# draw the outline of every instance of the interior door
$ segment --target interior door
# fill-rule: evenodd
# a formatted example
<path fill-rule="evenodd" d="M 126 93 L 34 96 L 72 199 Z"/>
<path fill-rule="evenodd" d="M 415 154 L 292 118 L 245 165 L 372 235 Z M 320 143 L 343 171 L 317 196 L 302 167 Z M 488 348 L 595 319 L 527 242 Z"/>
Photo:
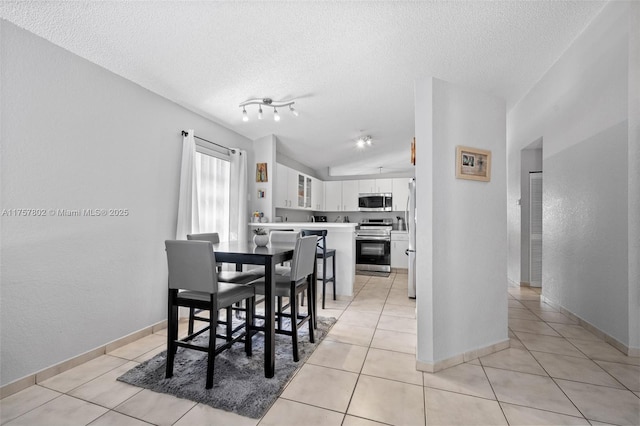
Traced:
<path fill-rule="evenodd" d="M 542 176 L 542 172 L 532 172 L 529 174 L 530 198 L 530 222 L 529 226 L 530 228 L 530 285 L 534 287 L 541 287 L 542 283 L 542 237 L 543 223 L 542 216 L 543 212 L 542 197 L 543 181 Z"/>

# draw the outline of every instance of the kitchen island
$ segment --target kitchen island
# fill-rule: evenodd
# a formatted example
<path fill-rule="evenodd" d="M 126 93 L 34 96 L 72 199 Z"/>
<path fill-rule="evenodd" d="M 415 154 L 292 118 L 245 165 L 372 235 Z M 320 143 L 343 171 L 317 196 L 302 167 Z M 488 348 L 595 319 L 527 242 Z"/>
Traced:
<path fill-rule="evenodd" d="M 274 223 L 250 223 L 249 226 L 252 231 L 257 228 L 263 228 L 268 231 L 275 230 L 290 230 L 299 231 L 303 229 L 327 229 L 327 248 L 336 250 L 336 294 L 339 296 L 352 296 L 353 292 L 353 285 L 355 278 L 355 233 L 356 223 L 312 222 L 278 222 Z M 331 260 L 328 260 L 328 274 L 330 277 L 331 271 Z M 327 283 L 327 292 L 330 292 L 331 283 Z"/>

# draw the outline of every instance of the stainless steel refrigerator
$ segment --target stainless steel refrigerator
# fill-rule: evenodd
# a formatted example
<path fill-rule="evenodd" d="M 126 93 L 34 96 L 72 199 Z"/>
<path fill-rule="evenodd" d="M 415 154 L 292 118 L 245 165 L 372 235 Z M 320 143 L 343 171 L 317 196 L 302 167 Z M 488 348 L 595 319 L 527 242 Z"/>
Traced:
<path fill-rule="evenodd" d="M 416 183 L 415 178 L 412 178 L 409 183 L 409 195 L 407 203 L 407 208 L 405 212 L 406 217 L 405 221 L 407 228 L 409 240 L 408 248 L 406 252 L 409 258 L 408 261 L 408 294 L 409 298 L 416 298 L 416 225 L 417 221 L 416 208 Z"/>

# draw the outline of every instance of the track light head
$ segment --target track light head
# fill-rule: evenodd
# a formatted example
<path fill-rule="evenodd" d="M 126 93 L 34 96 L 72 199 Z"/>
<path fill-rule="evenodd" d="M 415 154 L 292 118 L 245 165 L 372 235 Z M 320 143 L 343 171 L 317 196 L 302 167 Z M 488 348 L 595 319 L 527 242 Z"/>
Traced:
<path fill-rule="evenodd" d="M 261 120 L 263 119 L 263 112 L 261 106 L 260 104 L 258 114 L 258 119 Z"/>
<path fill-rule="evenodd" d="M 299 114 L 297 110 L 294 109 L 292 105 L 289 105 L 289 109 L 292 114 L 297 117 L 299 116 Z"/>
<path fill-rule="evenodd" d="M 274 121 L 278 122 L 280 121 L 280 117 L 279 113 L 278 113 L 276 108 L 274 106 Z"/>
<path fill-rule="evenodd" d="M 249 120 L 248 117 L 247 113 L 245 108 L 243 106 L 243 113 L 242 111 L 243 116 L 242 118 L 243 122 L 247 122 Z"/>

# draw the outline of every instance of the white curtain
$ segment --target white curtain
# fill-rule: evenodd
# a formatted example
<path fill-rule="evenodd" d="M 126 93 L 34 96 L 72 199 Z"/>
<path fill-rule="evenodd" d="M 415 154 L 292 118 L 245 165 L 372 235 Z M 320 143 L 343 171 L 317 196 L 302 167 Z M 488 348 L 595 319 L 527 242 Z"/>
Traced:
<path fill-rule="evenodd" d="M 186 239 L 186 234 L 199 233 L 199 216 L 197 178 L 195 165 L 196 147 L 193 129 L 189 129 L 187 135 L 183 137 L 183 144 L 180 183 L 176 239 L 181 240 Z"/>
<path fill-rule="evenodd" d="M 248 241 L 248 226 L 247 197 L 247 157 L 246 152 L 236 148 L 234 153 L 230 152 L 230 230 L 230 240 L 244 241 Z"/>

